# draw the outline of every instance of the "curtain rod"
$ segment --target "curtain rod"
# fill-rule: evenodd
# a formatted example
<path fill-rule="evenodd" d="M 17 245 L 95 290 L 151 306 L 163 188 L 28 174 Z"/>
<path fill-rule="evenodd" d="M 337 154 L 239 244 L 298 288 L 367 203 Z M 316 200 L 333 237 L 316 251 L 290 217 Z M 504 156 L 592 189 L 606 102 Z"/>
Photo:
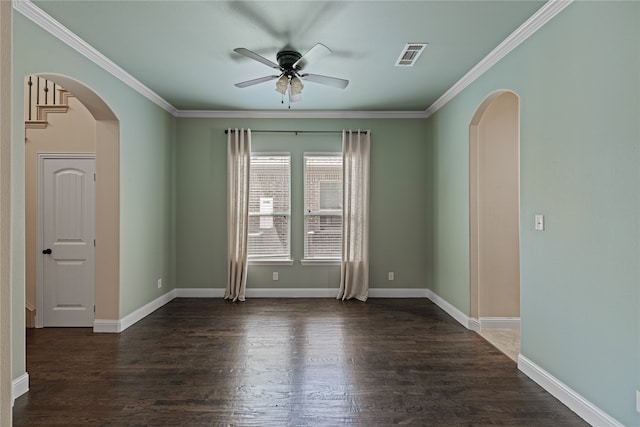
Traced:
<path fill-rule="evenodd" d="M 342 130 L 251 130 L 251 133 L 291 133 L 298 134 L 307 133 L 311 134 L 332 133 L 342 133 Z M 362 130 L 361 132 L 365 133 L 369 133 L 369 130 Z M 225 129 L 223 133 L 228 134 L 228 129 Z"/>

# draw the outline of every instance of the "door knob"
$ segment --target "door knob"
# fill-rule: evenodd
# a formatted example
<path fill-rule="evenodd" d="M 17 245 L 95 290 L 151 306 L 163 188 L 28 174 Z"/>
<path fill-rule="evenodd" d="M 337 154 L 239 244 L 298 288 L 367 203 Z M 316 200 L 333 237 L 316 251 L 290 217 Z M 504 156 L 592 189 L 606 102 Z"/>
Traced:
<path fill-rule="evenodd" d="M 52 250 L 49 248 L 48 248 L 44 250 L 43 249 L 42 253 L 48 255 L 52 253 Z"/>

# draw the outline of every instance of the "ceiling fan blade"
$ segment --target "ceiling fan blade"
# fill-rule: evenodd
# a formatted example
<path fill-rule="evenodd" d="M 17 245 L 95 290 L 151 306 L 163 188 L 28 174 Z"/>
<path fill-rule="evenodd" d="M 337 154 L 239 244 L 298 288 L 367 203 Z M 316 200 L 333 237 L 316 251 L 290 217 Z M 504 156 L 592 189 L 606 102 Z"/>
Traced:
<path fill-rule="evenodd" d="M 293 64 L 293 68 L 299 71 L 303 69 L 309 65 L 309 64 L 314 62 L 321 58 L 331 54 L 332 52 L 329 48 L 324 45 L 320 43 L 318 43 L 314 46 L 299 59 Z"/>
<path fill-rule="evenodd" d="M 344 79 L 326 76 L 314 74 L 301 74 L 300 77 L 302 79 L 308 81 L 338 88 L 343 89 L 347 87 L 350 81 Z"/>
<path fill-rule="evenodd" d="M 235 48 L 234 50 L 235 52 L 245 56 L 259 62 L 264 64 L 272 68 L 280 70 L 280 66 L 277 64 L 271 61 L 256 53 L 245 48 Z"/>
<path fill-rule="evenodd" d="M 279 78 L 281 76 L 275 75 L 271 75 L 273 76 L 267 76 L 251 80 L 238 83 L 234 85 L 239 88 L 243 88 L 251 86 L 269 81 L 274 80 Z"/>

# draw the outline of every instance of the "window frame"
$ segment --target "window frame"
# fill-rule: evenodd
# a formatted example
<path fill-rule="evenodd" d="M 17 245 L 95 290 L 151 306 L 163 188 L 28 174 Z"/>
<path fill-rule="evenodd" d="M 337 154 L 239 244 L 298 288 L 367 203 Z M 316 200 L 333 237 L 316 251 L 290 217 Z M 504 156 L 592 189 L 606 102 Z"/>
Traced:
<path fill-rule="evenodd" d="M 288 167 L 287 187 L 288 197 L 288 212 L 272 212 L 268 214 L 258 213 L 253 213 L 249 212 L 249 218 L 256 217 L 262 217 L 269 216 L 273 218 L 277 216 L 282 216 L 287 217 L 287 229 L 286 250 L 287 254 L 282 256 L 267 255 L 263 256 L 252 256 L 247 252 L 247 260 L 248 264 L 259 265 L 293 265 L 293 260 L 291 254 L 292 247 L 291 246 L 292 198 L 291 187 L 292 175 L 292 169 L 293 157 L 290 152 L 282 151 L 252 151 L 250 155 L 250 177 L 253 164 L 254 157 L 288 157 L 289 162 Z M 252 187 L 250 178 L 249 187 L 249 191 L 250 197 Z"/>
<path fill-rule="evenodd" d="M 301 265 L 335 265 L 341 263 L 342 256 L 334 257 L 307 257 L 307 217 L 319 217 L 334 218 L 339 217 L 342 221 L 343 215 L 343 206 L 339 209 L 323 209 L 319 208 L 313 211 L 307 211 L 307 157 L 321 157 L 340 158 L 343 162 L 343 153 L 333 151 L 329 152 L 303 152 L 303 202 L 303 255 L 301 261 Z M 342 251 L 342 226 L 340 229 L 340 248 Z M 344 181 L 343 175 L 339 184 L 343 185 Z M 342 199 L 340 203 L 342 206 Z"/>

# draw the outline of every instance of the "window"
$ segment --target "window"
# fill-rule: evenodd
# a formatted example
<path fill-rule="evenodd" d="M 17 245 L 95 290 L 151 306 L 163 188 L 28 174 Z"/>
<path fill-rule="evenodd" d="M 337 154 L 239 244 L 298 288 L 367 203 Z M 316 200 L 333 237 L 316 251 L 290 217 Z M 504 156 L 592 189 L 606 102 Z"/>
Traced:
<path fill-rule="evenodd" d="M 342 153 L 326 153 L 310 154 L 304 153 L 304 210 L 305 214 L 304 223 L 304 260 L 328 260 L 341 259 L 342 247 Z"/>
<path fill-rule="evenodd" d="M 248 260 L 290 260 L 290 194 L 291 158 L 290 154 L 258 153 L 252 153 L 250 163 L 248 248 Z"/>

